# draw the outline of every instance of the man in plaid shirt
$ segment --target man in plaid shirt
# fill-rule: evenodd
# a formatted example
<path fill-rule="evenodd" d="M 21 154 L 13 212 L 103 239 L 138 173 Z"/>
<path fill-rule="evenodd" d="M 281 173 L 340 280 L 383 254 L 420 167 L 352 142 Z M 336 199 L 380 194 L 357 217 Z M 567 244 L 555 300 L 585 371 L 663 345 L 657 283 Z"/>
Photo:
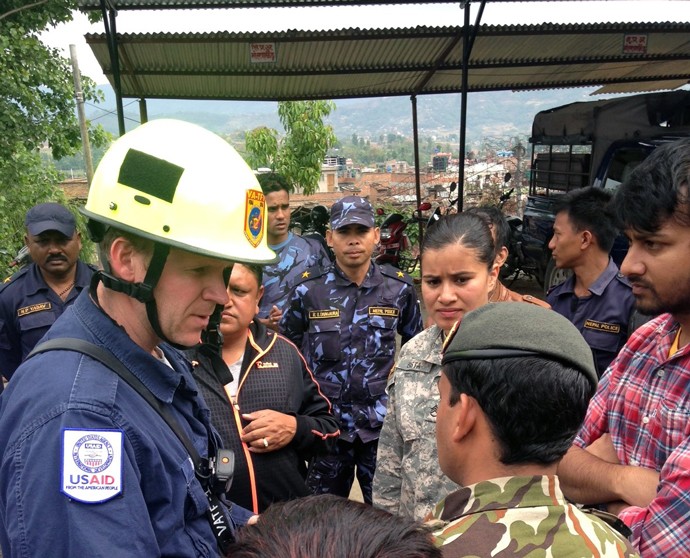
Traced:
<path fill-rule="evenodd" d="M 690 545 L 690 344 L 690 169 L 690 139 L 683 139 L 657 148 L 632 174 L 616 193 L 611 205 L 620 225 L 630 240 L 630 247 L 621 269 L 631 283 L 638 310 L 646 314 L 659 315 L 636 331 L 604 374 L 589 407 L 585 424 L 558 470 L 564 493 L 572 500 L 586 504 L 602 504 L 632 528 L 632 541 L 643 558 L 688 556 Z"/>

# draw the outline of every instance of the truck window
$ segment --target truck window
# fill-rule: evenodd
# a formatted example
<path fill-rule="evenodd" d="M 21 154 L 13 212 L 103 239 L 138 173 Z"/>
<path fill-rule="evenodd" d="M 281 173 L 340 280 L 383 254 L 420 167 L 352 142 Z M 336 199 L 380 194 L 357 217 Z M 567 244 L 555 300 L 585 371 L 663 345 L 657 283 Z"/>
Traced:
<path fill-rule="evenodd" d="M 639 147 L 623 147 L 616 150 L 612 156 L 607 170 L 602 183 L 604 189 L 609 191 L 614 192 L 620 184 L 626 180 L 637 165 L 639 165 L 647 156 L 650 150 Z"/>

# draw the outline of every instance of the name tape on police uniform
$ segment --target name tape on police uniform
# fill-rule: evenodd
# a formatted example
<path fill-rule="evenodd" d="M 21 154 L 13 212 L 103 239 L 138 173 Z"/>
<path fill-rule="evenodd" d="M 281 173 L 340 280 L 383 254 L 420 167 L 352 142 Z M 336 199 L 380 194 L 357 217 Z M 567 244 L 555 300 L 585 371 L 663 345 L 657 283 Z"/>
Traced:
<path fill-rule="evenodd" d="M 21 317 L 37 312 L 51 310 L 53 305 L 49 302 L 43 302 L 20 308 L 17 311 L 17 317 Z"/>
<path fill-rule="evenodd" d="M 584 324 L 584 328 L 600 331 L 617 334 L 619 334 L 621 330 L 621 325 L 617 324 L 595 321 L 596 320 L 587 319 Z"/>
<path fill-rule="evenodd" d="M 399 308 L 393 307 L 375 307 L 371 306 L 368 310 L 369 315 L 376 316 L 398 317 L 400 312 Z"/>
<path fill-rule="evenodd" d="M 331 310 L 309 310 L 308 316 L 310 320 L 321 319 L 340 318 L 340 313 L 339 309 L 333 309 Z"/>
<path fill-rule="evenodd" d="M 64 429 L 63 437 L 62 492 L 72 499 L 86 503 L 102 503 L 122 493 L 122 464 L 123 432 L 119 430 L 86 430 Z"/>

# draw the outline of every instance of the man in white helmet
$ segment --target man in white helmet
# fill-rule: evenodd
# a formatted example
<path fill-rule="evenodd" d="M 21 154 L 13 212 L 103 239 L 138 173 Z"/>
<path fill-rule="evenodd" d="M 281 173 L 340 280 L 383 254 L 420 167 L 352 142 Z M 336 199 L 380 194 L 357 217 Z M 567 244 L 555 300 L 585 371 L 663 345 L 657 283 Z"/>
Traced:
<path fill-rule="evenodd" d="M 237 153 L 223 139 L 192 124 L 162 119 L 141 126 L 113 143 L 95 173 L 85 210 L 93 237 L 99 244 L 103 267 L 72 307 L 57 320 L 37 349 L 18 369 L 0 404 L 0 541 L 4 557 L 153 556 L 218 556 L 232 526 L 217 495 L 223 493 L 233 457 L 218 450 L 209 422 L 209 412 L 198 391 L 188 363 L 176 349 L 196 345 L 216 309 L 227 301 L 226 283 L 233 261 L 264 263 L 275 261 L 264 236 L 265 201 L 254 175 Z"/>

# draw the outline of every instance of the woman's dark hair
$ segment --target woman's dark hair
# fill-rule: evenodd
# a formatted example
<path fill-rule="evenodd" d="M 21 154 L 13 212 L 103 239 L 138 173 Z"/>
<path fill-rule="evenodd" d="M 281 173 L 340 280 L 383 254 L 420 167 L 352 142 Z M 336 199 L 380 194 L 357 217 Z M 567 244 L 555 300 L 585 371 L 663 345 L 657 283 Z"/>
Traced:
<path fill-rule="evenodd" d="M 551 464 L 561 459 L 571 445 L 584 420 L 593 388 L 588 378 L 581 372 L 555 361 L 535 356 L 477 360 L 459 360 L 444 365 L 443 371 L 452 386 L 449 401 L 451 406 L 456 404 L 463 393 L 475 399 L 486 416 L 500 448 L 500 461 L 506 465 L 530 463 Z"/>
<path fill-rule="evenodd" d="M 495 247 L 497 253 L 504 247 L 508 248 L 511 235 L 511 229 L 505 216 L 498 207 L 488 206 L 478 206 L 466 210 L 466 213 L 473 213 L 478 215 L 483 218 L 489 227 L 493 227 L 495 239 Z"/>
<path fill-rule="evenodd" d="M 241 528 L 237 534 L 237 542 L 229 549 L 227 557 L 237 558 L 441 558 L 441 550 L 434 546 L 431 535 L 418 523 L 363 503 L 332 495 L 312 495 L 290 501 L 274 503 L 260 516 L 256 524 Z"/>
<path fill-rule="evenodd" d="M 489 270 L 493 267 L 495 256 L 494 243 L 490 229 L 485 220 L 476 214 L 468 213 L 461 213 L 443 216 L 427 229 L 421 248 L 422 258 L 426 250 L 440 250 L 448 246 L 459 244 L 464 247 L 475 250 L 478 260 L 486 265 Z"/>

